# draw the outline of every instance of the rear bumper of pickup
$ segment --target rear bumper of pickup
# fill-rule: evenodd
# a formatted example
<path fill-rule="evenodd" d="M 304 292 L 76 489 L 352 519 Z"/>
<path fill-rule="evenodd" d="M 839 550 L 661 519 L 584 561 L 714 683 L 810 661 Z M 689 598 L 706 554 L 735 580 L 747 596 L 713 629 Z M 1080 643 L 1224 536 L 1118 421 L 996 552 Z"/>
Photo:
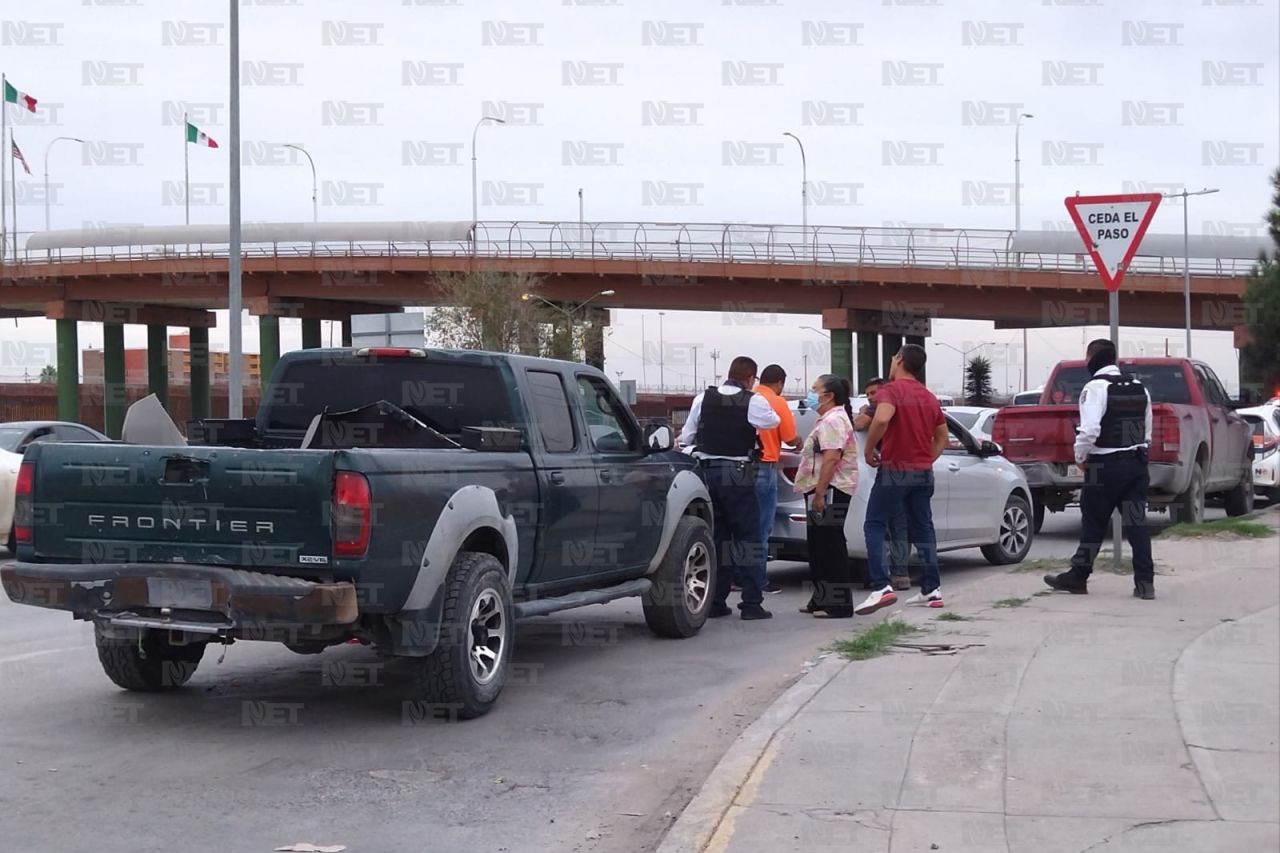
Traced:
<path fill-rule="evenodd" d="M 0 581 L 9 597 L 17 603 L 68 611 L 79 618 L 138 628 L 160 628 L 251 639 L 287 640 L 331 633 L 354 624 L 358 616 L 357 590 L 352 583 L 325 583 L 219 566 L 146 564 L 45 564 L 21 562 L 0 568 Z"/>
<path fill-rule="evenodd" d="M 1061 463 L 1043 462 L 1019 464 L 1027 479 L 1029 486 L 1034 489 L 1049 489 L 1063 491 L 1078 490 L 1083 484 L 1083 476 L 1067 476 L 1067 466 Z M 1183 481 L 1186 477 L 1184 466 L 1179 463 L 1150 462 L 1148 466 L 1149 478 L 1149 492 L 1161 495 L 1176 495 L 1187 487 Z"/>

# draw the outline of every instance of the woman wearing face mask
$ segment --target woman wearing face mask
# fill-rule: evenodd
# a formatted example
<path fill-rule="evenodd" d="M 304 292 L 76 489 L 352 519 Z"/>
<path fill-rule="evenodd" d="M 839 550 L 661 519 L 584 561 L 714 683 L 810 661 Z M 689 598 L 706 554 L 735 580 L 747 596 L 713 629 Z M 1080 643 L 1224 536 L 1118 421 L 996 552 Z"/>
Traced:
<path fill-rule="evenodd" d="M 854 594 L 844 526 L 850 500 L 856 489 L 858 456 L 850 403 L 850 383 L 836 376 L 828 374 L 818 377 L 813 383 L 805 404 L 817 411 L 819 417 L 801 449 L 799 466 L 794 485 L 796 491 L 805 495 L 807 512 L 807 541 L 813 593 L 810 602 L 801 611 L 828 618 L 847 618 L 853 615 Z"/>

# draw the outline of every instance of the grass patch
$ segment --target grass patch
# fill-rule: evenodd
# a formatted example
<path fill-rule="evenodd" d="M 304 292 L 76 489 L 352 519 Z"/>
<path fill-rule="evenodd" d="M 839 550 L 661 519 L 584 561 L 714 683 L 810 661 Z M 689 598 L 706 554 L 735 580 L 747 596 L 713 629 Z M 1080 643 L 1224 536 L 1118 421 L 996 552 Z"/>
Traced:
<path fill-rule="evenodd" d="M 1027 604 L 1030 600 L 1029 598 L 1013 597 L 1009 597 L 994 602 L 993 606 L 997 608 L 1016 608 Z"/>
<path fill-rule="evenodd" d="M 1254 520 L 1249 516 L 1231 517 L 1196 523 L 1185 522 L 1171 525 L 1160 533 L 1160 537 L 1176 538 L 1180 537 L 1193 538 L 1212 536 L 1228 536 L 1244 538 L 1264 538 L 1274 535 L 1275 531 L 1271 526 Z"/>
<path fill-rule="evenodd" d="M 1069 558 L 1039 558 L 1034 560 L 1025 561 L 1011 569 L 1010 573 L 1030 573 L 1057 574 L 1069 570 L 1071 566 Z M 1121 565 L 1118 569 L 1114 566 L 1110 542 L 1106 542 L 1094 561 L 1093 571 L 1121 575 L 1133 575 L 1132 557 L 1122 556 Z M 1155 572 L 1160 573 L 1158 563 Z"/>
<path fill-rule="evenodd" d="M 973 621 L 972 617 L 966 616 L 952 612 L 946 612 L 936 616 L 934 620 L 945 622 L 962 622 Z"/>
<path fill-rule="evenodd" d="M 833 644 L 832 649 L 850 660 L 864 660 L 884 654 L 895 641 L 902 637 L 923 632 L 922 629 L 899 619 L 891 619 L 874 625 L 851 638 L 837 641 Z"/>

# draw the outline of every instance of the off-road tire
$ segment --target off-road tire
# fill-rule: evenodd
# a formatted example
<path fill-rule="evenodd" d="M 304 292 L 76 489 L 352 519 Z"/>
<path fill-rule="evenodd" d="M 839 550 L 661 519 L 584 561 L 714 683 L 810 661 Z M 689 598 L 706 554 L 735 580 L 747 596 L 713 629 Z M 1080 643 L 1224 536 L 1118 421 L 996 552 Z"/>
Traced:
<path fill-rule="evenodd" d="M 1245 458 L 1244 464 L 1244 473 L 1242 479 L 1237 485 L 1227 492 L 1223 493 L 1225 511 L 1228 516 L 1235 517 L 1246 515 L 1253 511 L 1255 498 L 1255 491 L 1252 473 L 1252 459 Z"/>
<path fill-rule="evenodd" d="M 123 689 L 140 692 L 156 692 L 180 688 L 194 675 L 207 646 L 207 640 L 183 645 L 171 645 L 167 632 L 147 630 L 141 638 L 117 639 L 104 636 L 101 628 L 95 625 L 95 642 L 101 667 L 110 680 Z"/>
<path fill-rule="evenodd" d="M 459 552 L 446 577 L 439 640 L 435 649 L 426 657 L 414 660 L 413 680 L 416 694 L 435 707 L 441 719 L 472 719 L 486 714 L 496 701 L 509 675 L 514 648 L 514 609 L 507 572 L 498 559 L 490 554 L 477 552 Z M 482 681 L 472 671 L 473 634 L 472 615 L 478 601 L 493 596 L 501 606 L 500 645 L 493 673 Z"/>
<path fill-rule="evenodd" d="M 995 565 L 1007 565 L 1021 562 L 1029 551 L 1034 540 L 1035 527 L 1031 509 L 1026 498 L 1016 493 L 1010 495 L 1002 512 L 998 541 L 981 547 L 981 552 L 989 562 Z"/>
<path fill-rule="evenodd" d="M 1197 463 L 1192 467 L 1191 479 L 1186 490 L 1175 498 L 1168 506 L 1171 524 L 1203 522 L 1204 517 L 1205 497 L 1204 474 L 1203 468 Z"/>
<path fill-rule="evenodd" d="M 666 552 L 656 571 L 650 577 L 653 586 L 641 597 L 645 620 L 652 633 L 659 637 L 681 639 L 696 635 L 706 622 L 714 596 L 717 571 L 715 546 L 710 527 L 705 520 L 694 516 L 683 516 L 678 522 Z"/>

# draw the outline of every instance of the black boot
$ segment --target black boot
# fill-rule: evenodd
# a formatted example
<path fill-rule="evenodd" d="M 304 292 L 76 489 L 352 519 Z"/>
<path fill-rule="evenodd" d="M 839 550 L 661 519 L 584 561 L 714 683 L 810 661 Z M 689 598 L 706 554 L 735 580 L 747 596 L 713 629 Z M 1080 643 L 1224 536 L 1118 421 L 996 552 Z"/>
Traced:
<path fill-rule="evenodd" d="M 728 605 L 722 602 L 713 602 L 710 610 L 708 614 L 708 618 L 717 618 L 731 615 L 733 611 Z"/>
<path fill-rule="evenodd" d="M 1065 591 L 1074 594 L 1088 594 L 1086 579 L 1071 571 L 1055 575 L 1046 575 L 1042 578 L 1048 586 L 1057 591 Z"/>
<path fill-rule="evenodd" d="M 1135 581 L 1133 594 L 1135 598 L 1139 598 L 1145 600 L 1155 600 L 1155 594 L 1154 585 L 1153 581 Z"/>

